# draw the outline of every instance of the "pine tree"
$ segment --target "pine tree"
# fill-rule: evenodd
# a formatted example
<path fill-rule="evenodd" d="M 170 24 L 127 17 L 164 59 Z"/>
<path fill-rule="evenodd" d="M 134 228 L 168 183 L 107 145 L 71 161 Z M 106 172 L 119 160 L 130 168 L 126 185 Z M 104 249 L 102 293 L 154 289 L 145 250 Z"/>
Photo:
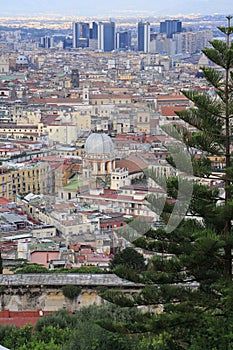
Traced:
<path fill-rule="evenodd" d="M 192 90 L 182 91 L 185 96 L 193 102 L 193 107 L 187 110 L 176 112 L 182 120 L 194 127 L 195 131 L 191 133 L 184 128 L 176 129 L 188 149 L 200 149 L 204 155 L 203 160 L 198 162 L 193 158 L 194 164 L 193 168 L 196 175 L 214 178 L 210 171 L 209 156 L 217 156 L 225 158 L 225 169 L 216 179 L 223 181 L 224 195 L 217 189 L 206 186 L 194 180 L 192 198 L 188 211 L 190 218 L 182 221 L 172 232 L 162 228 L 155 230 L 150 229 L 144 236 L 134 241 L 135 246 L 152 251 L 154 255 L 147 265 L 147 269 L 138 273 L 135 269 L 124 266 L 125 270 L 129 269 L 127 276 L 138 274 L 137 280 L 145 285 L 140 294 L 131 295 L 128 305 L 125 298 L 114 298 L 111 290 L 102 295 L 110 301 L 115 301 L 123 306 L 147 306 L 147 312 L 142 314 L 134 324 L 125 324 L 124 332 L 135 333 L 141 332 L 151 343 L 151 349 L 233 349 L 233 302 L 232 259 L 233 237 L 232 233 L 233 207 L 233 169 L 231 149 L 232 135 L 233 101 L 233 44 L 230 40 L 233 29 L 230 22 L 232 16 L 227 16 L 228 26 L 218 28 L 226 36 L 226 41 L 213 40 L 210 47 L 202 50 L 214 66 L 201 69 L 207 82 L 214 92 L 213 94 Z M 172 178 L 167 181 L 167 188 L 170 196 L 174 198 L 174 202 L 166 202 L 161 216 L 164 222 L 168 222 L 174 207 L 174 203 L 178 201 L 179 179 Z M 156 209 L 156 201 L 150 197 L 147 201 Z M 162 305 L 163 311 L 158 307 Z"/>
<path fill-rule="evenodd" d="M 0 274 L 2 274 L 3 270 L 2 260 L 1 251 L 0 253 Z"/>

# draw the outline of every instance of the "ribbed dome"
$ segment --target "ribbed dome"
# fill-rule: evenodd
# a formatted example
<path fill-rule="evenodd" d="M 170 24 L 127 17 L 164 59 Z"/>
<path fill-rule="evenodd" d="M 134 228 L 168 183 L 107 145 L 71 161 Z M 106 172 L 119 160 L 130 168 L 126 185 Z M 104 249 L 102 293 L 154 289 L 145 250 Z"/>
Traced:
<path fill-rule="evenodd" d="M 86 153 L 91 154 L 113 154 L 114 152 L 114 147 L 113 143 L 111 139 L 107 134 L 101 133 L 92 133 L 87 139 L 85 143 L 85 149 Z"/>

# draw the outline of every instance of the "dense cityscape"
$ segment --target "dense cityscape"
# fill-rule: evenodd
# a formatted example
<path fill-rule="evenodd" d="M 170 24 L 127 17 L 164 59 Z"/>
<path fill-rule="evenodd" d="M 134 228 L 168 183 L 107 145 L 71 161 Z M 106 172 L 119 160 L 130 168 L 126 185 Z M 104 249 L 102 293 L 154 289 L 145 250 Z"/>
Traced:
<path fill-rule="evenodd" d="M 93 320 L 108 317 L 107 300 L 116 303 L 112 293 L 118 294 L 118 304 L 125 306 L 137 305 L 140 314 L 166 315 L 165 304 L 158 293 L 151 310 L 145 289 L 160 284 L 192 285 L 192 296 L 201 285 L 200 294 L 206 291 L 218 273 L 209 274 L 204 288 L 187 261 L 178 268 L 179 248 L 173 250 L 166 245 L 183 231 L 191 235 L 194 230 L 205 232 L 213 228 L 213 234 L 206 234 L 210 247 L 217 232 L 231 233 L 232 207 L 231 168 L 231 119 L 233 111 L 232 92 L 233 52 L 230 31 L 221 30 L 227 23 L 226 15 L 211 15 L 153 16 L 145 18 L 123 16 L 107 19 L 102 16 L 85 18 L 72 16 L 2 17 L 0 28 L 0 243 L 1 253 L 0 298 L 1 302 L 0 325 L 35 326 L 37 321 L 62 310 L 64 319 L 80 314 L 85 319 L 85 307 L 89 307 Z M 113 349 L 228 349 L 222 345 L 207 347 L 200 342 L 193 348 L 187 337 L 181 341 L 165 328 L 163 339 L 149 328 L 138 330 L 131 318 L 141 317 L 128 313 L 123 316 L 112 310 L 112 320 L 122 322 L 120 330 L 115 325 L 101 325 L 106 332 L 113 331 L 120 334 L 119 339 L 109 335 L 109 344 L 103 329 L 92 336 L 100 339 L 97 347 L 75 343 L 68 332 L 61 341 L 32 338 L 19 342 L 20 334 L 9 343 L 6 336 L 0 336 L 0 343 L 12 349 L 109 349 L 112 343 Z M 230 50 L 229 66 L 211 55 L 211 44 L 216 42 Z M 212 250 L 204 251 L 200 265 L 219 267 L 221 253 L 225 248 L 224 243 L 214 245 L 218 251 L 218 262 L 212 260 Z M 128 334 L 136 333 L 138 338 L 124 338 L 127 333 L 124 322 L 133 324 Z M 163 273 L 162 261 L 173 266 L 176 272 Z M 194 246 L 194 236 L 178 241 Z M 227 106 L 225 115 L 216 97 L 220 97 Z M 77 321 L 80 331 L 79 337 L 88 338 L 81 324 Z M 226 205 L 228 212 L 219 214 L 217 208 Z M 172 300 L 175 305 L 182 302 L 178 293 Z M 194 223 L 191 229 L 185 222 L 192 219 Z M 222 114 L 229 123 L 221 125 Z M 222 126 L 225 139 L 218 136 Z M 226 88 L 222 89 L 221 82 L 226 78 Z M 207 109 L 213 98 L 213 109 Z M 186 245 L 187 255 L 193 255 Z M 203 122 L 196 121 L 202 115 Z M 218 298 L 220 293 L 215 284 Z M 130 296 L 127 304 L 125 295 Z M 174 280 L 168 283 L 168 277 Z"/>

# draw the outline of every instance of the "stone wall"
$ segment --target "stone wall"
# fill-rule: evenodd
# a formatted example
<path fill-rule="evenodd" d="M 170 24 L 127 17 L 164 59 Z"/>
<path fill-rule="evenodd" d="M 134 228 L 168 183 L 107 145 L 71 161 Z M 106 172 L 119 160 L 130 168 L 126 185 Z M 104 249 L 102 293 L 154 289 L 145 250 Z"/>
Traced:
<path fill-rule="evenodd" d="M 99 286 L 101 287 L 123 291 L 127 294 L 134 293 L 140 291 L 142 285 L 133 283 L 122 279 L 113 274 L 92 275 L 88 274 L 31 274 L 23 275 L 0 275 L 0 310 L 2 311 L 6 309 L 13 311 L 18 311 L 35 310 L 40 309 L 44 311 L 56 311 L 63 308 L 73 312 L 84 306 L 95 304 L 99 305 L 105 301 L 98 295 Z M 75 301 L 71 301 L 63 296 L 62 287 L 69 285 L 76 285 L 81 287 L 81 292 Z"/>

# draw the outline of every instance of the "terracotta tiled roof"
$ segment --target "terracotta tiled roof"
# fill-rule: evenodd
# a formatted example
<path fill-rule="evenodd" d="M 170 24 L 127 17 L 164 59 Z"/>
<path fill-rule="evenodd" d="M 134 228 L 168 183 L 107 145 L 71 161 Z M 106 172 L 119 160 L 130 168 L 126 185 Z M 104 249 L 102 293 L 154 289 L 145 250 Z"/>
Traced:
<path fill-rule="evenodd" d="M 58 118 L 59 117 L 58 114 L 54 114 L 56 115 L 47 115 L 43 117 L 43 121 L 45 124 L 49 124 L 55 122 Z"/>
<path fill-rule="evenodd" d="M 129 174 L 137 172 L 140 172 L 147 168 L 148 166 L 147 162 L 143 160 L 140 156 L 134 155 L 130 155 L 130 156 L 124 159 L 118 160 L 116 162 L 116 167 L 123 168 L 127 168 L 129 173 Z"/>
<path fill-rule="evenodd" d="M 188 101 L 188 99 L 182 94 L 177 94 L 179 95 L 173 94 L 175 95 L 157 95 L 156 97 L 158 101 L 161 100 L 161 101 L 166 100 L 172 100 L 170 101 L 181 100 Z"/>
<path fill-rule="evenodd" d="M 161 109 L 161 115 L 167 117 L 167 116 L 171 117 L 176 116 L 178 115 L 174 112 L 177 111 L 185 110 L 187 108 L 184 106 L 162 106 Z"/>
<path fill-rule="evenodd" d="M 4 197 L 0 197 L 0 204 L 2 207 L 6 207 L 7 205 L 7 203 L 8 205 L 11 201 Z"/>

